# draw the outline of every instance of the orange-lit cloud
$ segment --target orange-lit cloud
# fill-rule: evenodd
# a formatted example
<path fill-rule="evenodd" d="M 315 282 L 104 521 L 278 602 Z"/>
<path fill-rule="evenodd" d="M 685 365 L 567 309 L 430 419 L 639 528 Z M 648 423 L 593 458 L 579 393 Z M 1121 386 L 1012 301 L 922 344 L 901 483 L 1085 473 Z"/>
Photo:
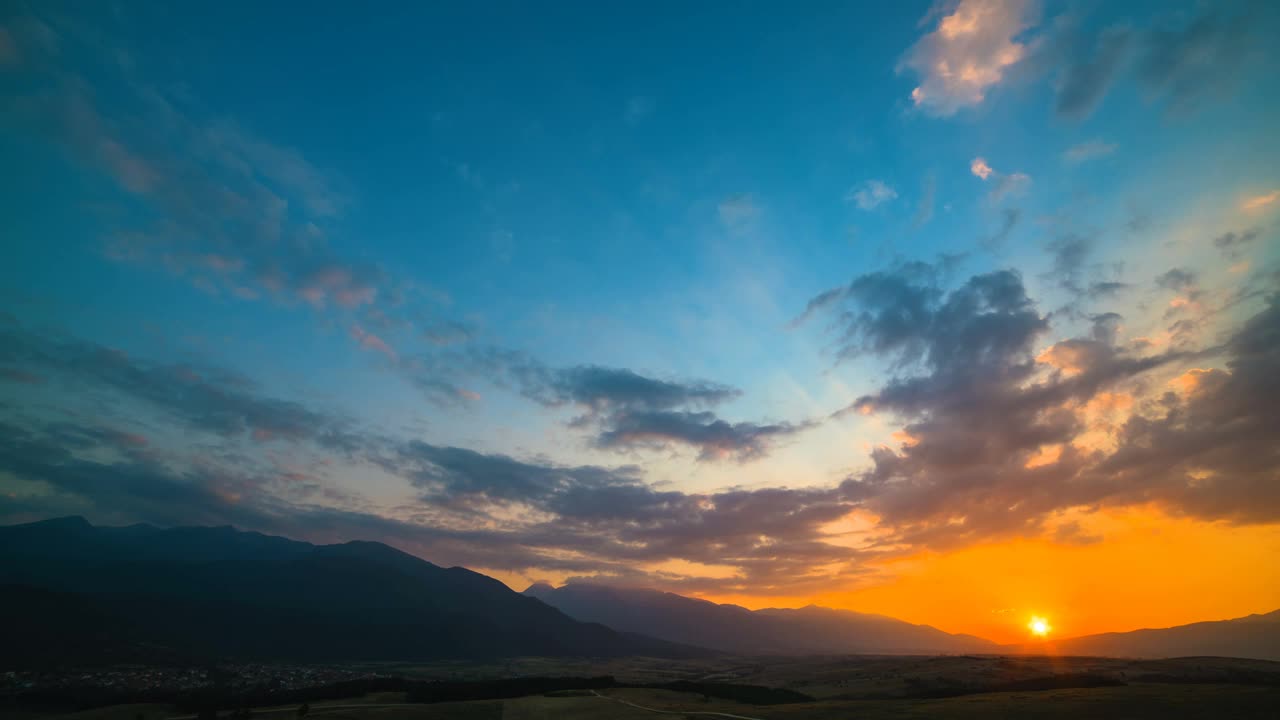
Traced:
<path fill-rule="evenodd" d="M 1241 204 L 1241 209 L 1247 212 L 1254 212 L 1263 210 L 1268 208 L 1275 204 L 1280 198 L 1280 190 L 1273 190 L 1272 192 L 1246 198 Z"/>
<path fill-rule="evenodd" d="M 1001 82 L 1007 70 L 1026 56 L 1028 47 L 1012 39 L 1033 23 L 1035 4 L 1021 0 L 962 0 L 951 12 L 940 19 L 936 30 L 924 36 L 907 52 L 900 65 L 900 69 L 910 69 L 919 76 L 919 84 L 910 92 L 913 104 L 936 115 L 951 115 L 961 108 L 982 103 L 989 89 Z"/>

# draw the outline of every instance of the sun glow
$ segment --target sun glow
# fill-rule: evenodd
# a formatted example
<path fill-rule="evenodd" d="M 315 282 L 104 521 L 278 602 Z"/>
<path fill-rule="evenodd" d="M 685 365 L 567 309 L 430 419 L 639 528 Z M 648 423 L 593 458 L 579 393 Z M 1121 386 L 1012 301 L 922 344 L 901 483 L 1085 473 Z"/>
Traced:
<path fill-rule="evenodd" d="M 1032 634 L 1038 637 L 1046 637 L 1052 629 L 1048 622 L 1044 618 L 1038 617 L 1033 617 L 1027 625 Z"/>

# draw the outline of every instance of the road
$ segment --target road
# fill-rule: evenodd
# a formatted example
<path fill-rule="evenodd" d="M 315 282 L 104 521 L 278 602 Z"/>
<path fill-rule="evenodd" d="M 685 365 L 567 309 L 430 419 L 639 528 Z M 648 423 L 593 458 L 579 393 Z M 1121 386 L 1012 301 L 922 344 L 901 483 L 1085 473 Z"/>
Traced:
<path fill-rule="evenodd" d="M 392 703 L 390 704 L 363 704 L 325 705 L 313 706 L 306 717 L 310 717 L 330 710 L 376 708 L 413 707 L 422 707 L 423 703 Z M 253 716 L 257 717 L 262 715 L 287 713 L 296 714 L 297 706 L 269 709 L 253 709 Z M 181 716 L 171 716 L 165 720 L 197 720 L 197 714 Z"/>
<path fill-rule="evenodd" d="M 707 711 L 669 711 L 643 706 L 623 699 L 601 694 L 593 689 L 591 692 L 597 697 L 653 713 L 690 716 L 694 715 L 727 718 L 734 720 L 762 720 L 764 719 L 726 713 Z M 306 717 L 310 717 L 334 710 L 380 708 L 413 707 L 422 707 L 422 703 L 392 703 L 388 704 L 364 704 L 326 705 L 314 706 Z M 253 710 L 254 717 L 269 714 L 296 713 L 297 707 L 288 707 L 266 710 Z M 197 720 L 197 715 L 190 715 L 169 717 L 165 720 Z"/>
<path fill-rule="evenodd" d="M 647 707 L 618 698 L 602 694 L 594 690 L 590 691 L 598 697 L 646 711 L 662 714 L 667 714 L 689 716 L 693 715 L 729 718 L 736 720 L 762 720 L 764 719 L 726 713 L 707 711 L 690 711 L 686 710 L 674 711 L 663 710 Z"/>

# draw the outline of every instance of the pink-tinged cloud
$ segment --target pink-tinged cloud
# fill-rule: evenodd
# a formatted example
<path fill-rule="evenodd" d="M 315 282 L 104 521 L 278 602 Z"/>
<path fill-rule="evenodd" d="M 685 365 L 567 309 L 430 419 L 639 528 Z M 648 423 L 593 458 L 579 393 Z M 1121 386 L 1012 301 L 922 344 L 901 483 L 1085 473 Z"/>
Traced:
<path fill-rule="evenodd" d="M 970 163 L 970 170 L 973 175 L 984 181 L 992 181 L 994 185 L 988 197 L 990 201 L 997 202 L 1008 196 L 1015 196 L 1023 194 L 1031 183 L 1031 176 L 1021 172 L 1005 173 L 995 170 L 983 157 L 975 157 Z"/>
<path fill-rule="evenodd" d="M 1036 18 L 1035 3 L 1025 0 L 962 0 L 951 13 L 942 17 L 936 29 L 923 37 L 907 51 L 899 66 L 914 71 L 921 79 L 910 95 L 914 105 L 934 115 L 948 116 L 965 107 L 982 103 L 989 89 L 1001 82 L 1007 70 L 1027 56 L 1027 46 L 1013 39 L 1033 25 Z"/>
<path fill-rule="evenodd" d="M 398 360 L 398 355 L 392 347 L 376 335 L 368 332 L 357 324 L 351 325 L 350 335 L 362 348 L 382 353 L 395 362 Z"/>
<path fill-rule="evenodd" d="M 118 431 L 113 434 L 118 444 L 136 448 L 142 448 L 148 446 L 149 442 L 148 438 L 141 434 Z"/>
<path fill-rule="evenodd" d="M 1246 211 L 1253 212 L 1264 210 L 1276 204 L 1280 199 L 1280 190 L 1274 190 L 1268 193 L 1247 198 L 1241 203 L 1241 208 Z"/>
<path fill-rule="evenodd" d="M 266 428 L 255 428 L 252 432 L 252 437 L 255 442 L 267 442 L 273 440 L 276 434 L 271 430 Z"/>
<path fill-rule="evenodd" d="M 204 265 L 210 269 L 222 273 L 231 273 L 238 272 L 244 268 L 244 262 L 242 259 L 214 253 L 202 255 L 201 260 Z"/>
<path fill-rule="evenodd" d="M 318 309 L 324 307 L 327 302 L 332 302 L 340 307 L 353 308 L 374 302 L 377 292 L 369 281 L 351 268 L 341 265 L 331 264 L 302 278 L 298 290 L 299 296 L 305 301 Z"/>

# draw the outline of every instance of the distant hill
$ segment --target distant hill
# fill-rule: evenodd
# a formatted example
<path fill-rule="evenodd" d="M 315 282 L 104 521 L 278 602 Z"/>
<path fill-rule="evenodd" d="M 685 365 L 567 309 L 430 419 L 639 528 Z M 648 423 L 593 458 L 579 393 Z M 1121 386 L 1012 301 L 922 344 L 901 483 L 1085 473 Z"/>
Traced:
<path fill-rule="evenodd" d="M 998 645 L 974 636 L 950 634 L 926 625 L 916 625 L 889 617 L 812 606 L 798 609 L 765 609 L 754 611 L 735 605 L 722 604 L 649 589 L 620 588 L 586 583 L 572 583 L 558 589 L 546 584 L 534 584 L 524 594 L 540 599 L 579 620 L 601 623 L 618 629 L 735 653 L 777 653 L 792 654 L 815 653 L 908 653 L 931 654 L 996 652 Z"/>
<path fill-rule="evenodd" d="M 94 527 L 82 518 L 60 519 L 0 528 L 0 611 L 11 631 L 0 645 L 0 671 L 48 661 L 69 664 L 103 661 L 232 658 L 323 660 L 473 658 L 525 655 L 617 656 L 622 655 L 685 656 L 707 651 L 615 631 L 602 625 L 576 621 L 548 605 L 510 590 L 497 580 L 463 568 L 443 568 L 379 543 L 359 542 L 321 546 L 222 527 L 157 528 L 152 526 Z"/>
<path fill-rule="evenodd" d="M 1041 654 L 1047 651 L 1070 655 L 1148 658 L 1206 656 L 1249 658 L 1280 661 L 1280 609 L 1266 614 L 1255 614 L 1231 620 L 1201 622 L 1161 629 L 1144 629 L 1126 632 L 1096 634 L 1042 643 L 1031 643 L 1007 647 L 1012 652 Z"/>

